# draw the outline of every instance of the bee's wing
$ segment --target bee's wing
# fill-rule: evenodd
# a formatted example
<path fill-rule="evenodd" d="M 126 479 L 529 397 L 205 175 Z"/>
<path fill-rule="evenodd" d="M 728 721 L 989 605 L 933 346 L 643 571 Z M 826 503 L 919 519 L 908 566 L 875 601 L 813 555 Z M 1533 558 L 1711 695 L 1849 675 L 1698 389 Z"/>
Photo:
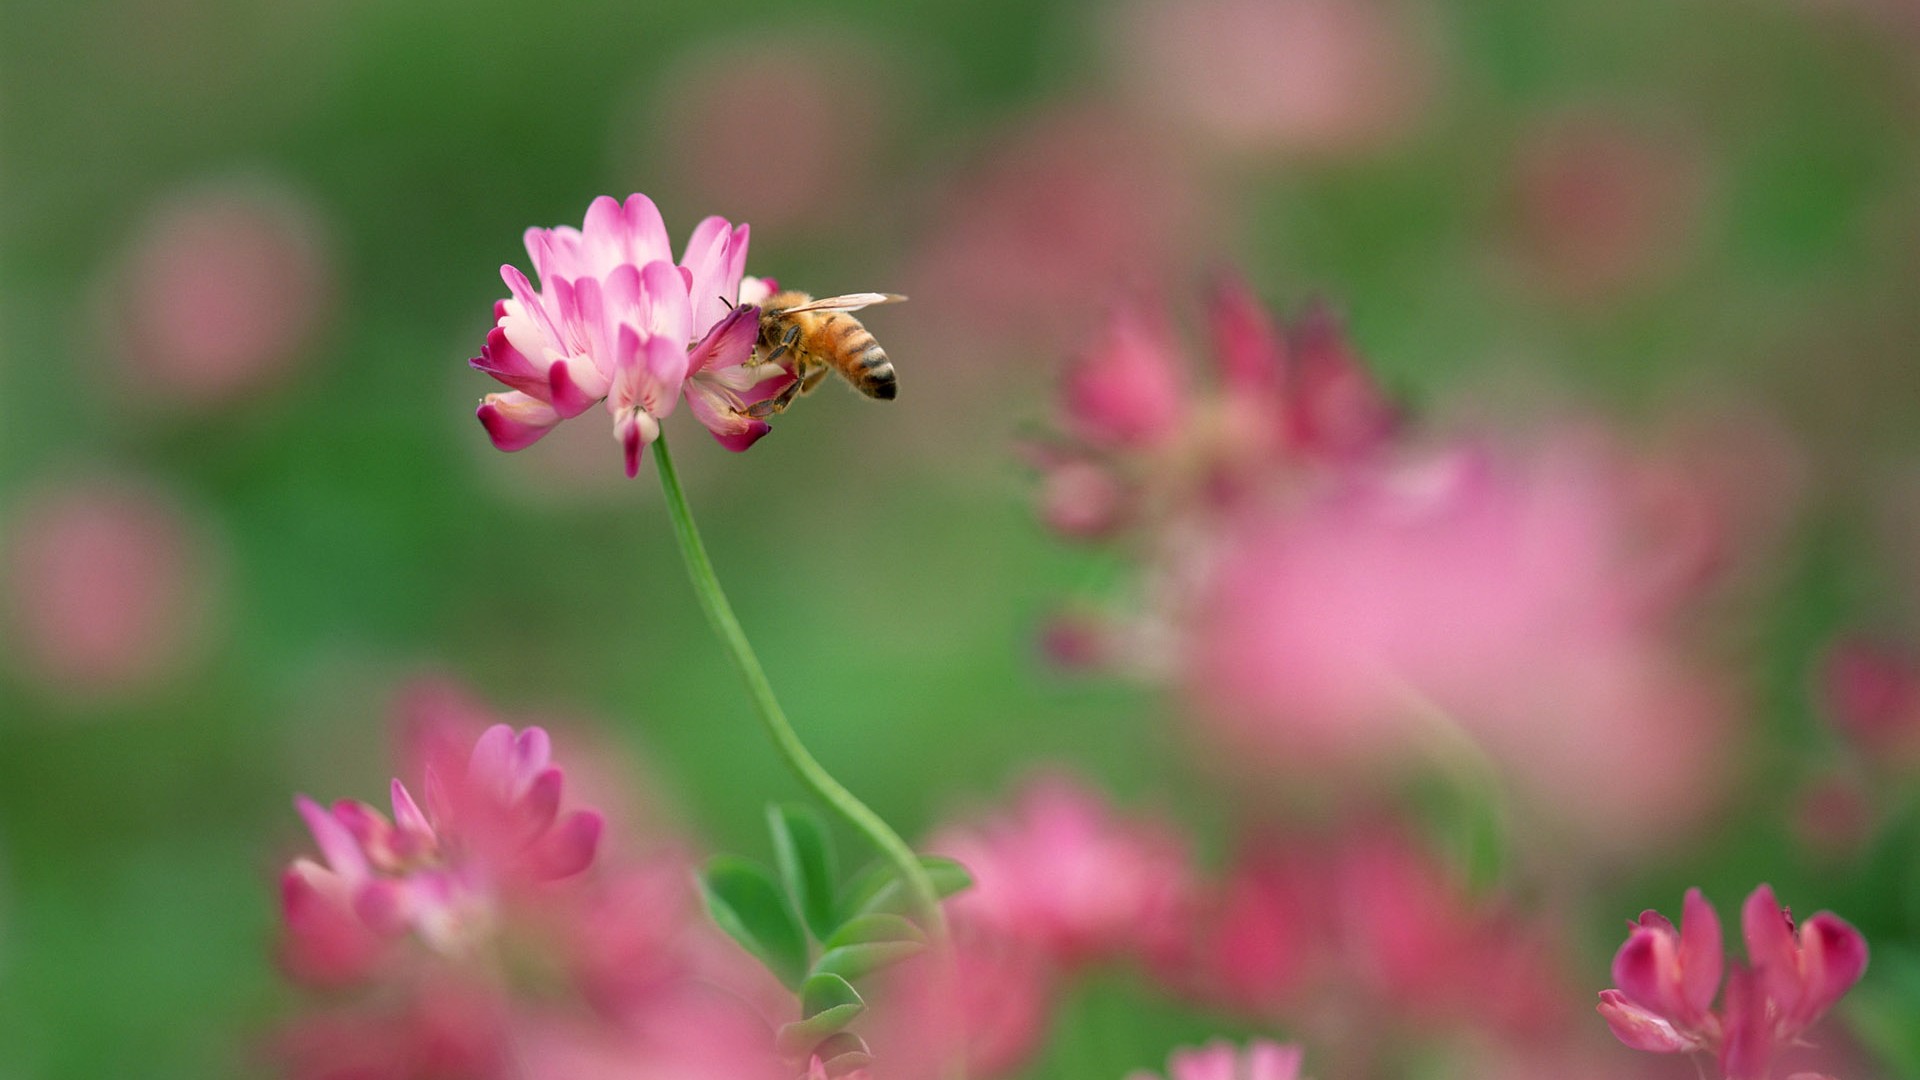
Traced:
<path fill-rule="evenodd" d="M 782 314 L 816 311 L 855 311 L 870 306 L 901 302 L 907 300 L 907 296 L 896 294 L 864 292 L 811 300 L 805 303 L 781 310 Z"/>

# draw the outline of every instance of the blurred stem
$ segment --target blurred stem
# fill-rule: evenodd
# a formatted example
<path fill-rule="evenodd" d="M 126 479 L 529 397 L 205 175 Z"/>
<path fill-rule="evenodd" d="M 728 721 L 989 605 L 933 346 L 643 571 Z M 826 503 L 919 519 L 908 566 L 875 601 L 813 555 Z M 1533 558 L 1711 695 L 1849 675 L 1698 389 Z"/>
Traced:
<path fill-rule="evenodd" d="M 807 750 L 784 713 L 757 658 L 726 597 L 699 534 L 676 474 L 664 435 L 653 444 L 654 456 L 674 529 L 693 586 L 711 625 L 740 675 L 766 731 L 786 764 L 806 786 L 876 847 L 899 872 L 918 917 L 935 949 L 943 955 L 948 951 L 948 935 L 938 896 L 912 848 L 882 819 L 829 774 Z"/>

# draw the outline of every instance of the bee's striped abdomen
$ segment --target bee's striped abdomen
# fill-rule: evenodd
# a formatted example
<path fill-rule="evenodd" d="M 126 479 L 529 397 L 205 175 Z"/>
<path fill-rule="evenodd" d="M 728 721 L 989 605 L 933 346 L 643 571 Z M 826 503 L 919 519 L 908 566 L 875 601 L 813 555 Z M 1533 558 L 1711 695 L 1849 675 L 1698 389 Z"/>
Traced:
<path fill-rule="evenodd" d="M 867 396 L 879 399 L 894 399 L 897 394 L 897 378 L 892 364 L 871 333 L 857 320 L 843 313 L 837 313 L 827 318 L 821 329 L 827 345 L 826 355 L 832 358 L 833 365 L 851 385 Z"/>

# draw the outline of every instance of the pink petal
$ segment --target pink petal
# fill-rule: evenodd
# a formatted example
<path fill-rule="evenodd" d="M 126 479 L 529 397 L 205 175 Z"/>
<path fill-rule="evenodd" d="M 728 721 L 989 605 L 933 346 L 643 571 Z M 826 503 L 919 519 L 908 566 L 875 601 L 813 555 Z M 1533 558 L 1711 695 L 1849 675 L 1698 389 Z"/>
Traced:
<path fill-rule="evenodd" d="M 574 313 L 573 328 L 575 332 L 571 340 L 579 346 L 572 351 L 583 352 L 589 356 L 602 356 L 607 354 L 612 344 L 612 333 L 608 324 L 608 312 L 604 303 L 600 281 L 596 278 L 584 277 L 573 283 L 572 303 Z"/>
<path fill-rule="evenodd" d="M 658 437 L 659 429 L 658 421 L 641 409 L 634 407 L 622 411 L 615 417 L 614 434 L 623 451 L 626 476 L 630 479 L 637 477 L 644 447 Z"/>
<path fill-rule="evenodd" d="M 718 443 L 730 451 L 736 453 L 743 452 L 755 444 L 758 440 L 771 432 L 771 425 L 762 419 L 748 417 L 744 419 L 738 430 L 725 432 L 709 429 Z"/>
<path fill-rule="evenodd" d="M 1616 954 L 1612 969 L 1614 981 L 1627 1000 L 1650 1013 L 1677 1024 L 1686 1022 L 1686 1002 L 1679 985 L 1675 937 L 1662 929 L 1642 927 L 1632 932 Z"/>
<path fill-rule="evenodd" d="M 688 357 L 684 340 L 660 336 L 641 342 L 640 360 L 643 376 L 640 385 L 639 402 L 654 418 L 663 418 L 672 412 L 677 402 L 687 375 Z"/>
<path fill-rule="evenodd" d="M 1742 926 L 1748 957 L 1766 994 L 1783 1014 L 1796 1015 L 1805 993 L 1800 971 L 1799 950 L 1789 916 L 1777 900 L 1769 885 L 1761 884 L 1745 901 L 1742 911 Z"/>
<path fill-rule="evenodd" d="M 1805 995 L 1795 1018 L 1797 1026 L 1810 1025 L 1842 997 L 1863 975 L 1868 963 L 1867 945 L 1862 934 L 1837 916 L 1822 911 L 1809 919 L 1800 927 L 1800 935 Z"/>
<path fill-rule="evenodd" d="M 614 266 L 628 260 L 626 217 L 620 203 L 609 196 L 600 196 L 593 200 L 587 212 L 582 229 L 585 256 L 590 273 L 604 274 Z"/>
<path fill-rule="evenodd" d="M 313 864 L 300 859 L 281 876 L 281 907 L 287 933 L 282 952 L 283 963 L 293 978 L 319 986 L 340 986 L 357 980 L 369 974 L 380 958 L 380 943 L 339 897 L 323 888 L 311 875 L 332 875 Z"/>
<path fill-rule="evenodd" d="M 1352 347 L 1340 320 L 1324 304 L 1314 304 L 1301 316 L 1290 337 L 1290 353 L 1294 366 L 1292 392 L 1289 396 L 1295 445 L 1312 453 L 1344 460 L 1364 455 L 1376 450 L 1398 426 L 1399 418 L 1393 406 Z"/>
<path fill-rule="evenodd" d="M 772 429 L 764 420 L 748 416 L 737 407 L 735 399 L 728 393 L 713 387 L 706 378 L 697 377 L 686 381 L 685 391 L 689 408 L 697 420 L 725 447 L 734 452 L 742 452 Z M 791 376 L 784 376 L 785 381 L 791 382 Z"/>
<path fill-rule="evenodd" d="M 1186 406 L 1178 362 L 1166 337 L 1143 313 L 1130 306 L 1115 309 L 1093 348 L 1067 368 L 1062 397 L 1066 409 L 1065 426 L 1080 438 L 1099 446 L 1151 447 L 1173 436 Z"/>
<path fill-rule="evenodd" d="M 382 879 L 368 882 L 357 891 L 354 897 L 354 909 L 359 918 L 369 927 L 381 934 L 394 935 L 405 930 L 409 912 L 409 906 L 406 891 L 398 882 Z"/>
<path fill-rule="evenodd" d="M 358 801 L 342 799 L 335 802 L 331 809 L 332 817 L 347 829 L 363 852 L 377 855 L 379 851 L 390 849 L 392 828 L 384 817 L 374 808 Z"/>
<path fill-rule="evenodd" d="M 1715 910 L 1698 888 L 1691 888 L 1685 896 L 1678 956 L 1682 980 L 1682 997 L 1692 1013 L 1687 1019 L 1697 1021 L 1709 1012 L 1722 979 L 1724 959 L 1722 929 Z"/>
<path fill-rule="evenodd" d="M 563 419 L 577 416 L 605 396 L 608 382 L 593 371 L 584 381 L 575 379 L 572 363 L 560 359 L 552 364 L 548 372 L 548 396 L 558 416 Z"/>
<path fill-rule="evenodd" d="M 551 758 L 551 739 L 543 727 L 529 726 L 521 731 L 514 741 L 513 770 L 518 781 L 527 782 L 547 768 Z"/>
<path fill-rule="evenodd" d="M 556 767 L 548 767 L 535 776 L 516 808 L 516 830 L 523 843 L 531 842 L 549 829 L 557 816 L 563 790 L 563 771 Z"/>
<path fill-rule="evenodd" d="M 512 389 L 543 399 L 547 396 L 547 373 L 511 344 L 504 330 L 496 326 L 489 332 L 481 355 L 470 360 L 470 366 L 489 375 Z"/>
<path fill-rule="evenodd" d="M 488 395 L 477 409 L 476 414 L 496 448 L 508 452 L 518 451 L 539 441 L 561 418 L 551 405 L 519 392 Z"/>
<path fill-rule="evenodd" d="M 746 363 L 751 357 L 759 329 L 759 309 L 744 305 L 735 308 L 712 327 L 689 354 L 688 371 L 692 373 L 735 367 Z"/>
<path fill-rule="evenodd" d="M 1677 1052 L 1698 1049 L 1698 1044 L 1682 1036 L 1665 1020 L 1629 1002 L 1620 990 L 1610 989 L 1601 992 L 1597 1010 L 1606 1021 L 1617 1039 L 1630 1048 L 1653 1052 Z"/>
<path fill-rule="evenodd" d="M 1298 1080 L 1303 1062 L 1304 1052 L 1298 1045 L 1276 1043 L 1265 1039 L 1256 1039 L 1249 1043 L 1245 1053 L 1246 1063 L 1245 1080 Z"/>
<path fill-rule="evenodd" d="M 443 824 L 456 820 L 458 811 L 453 799 L 454 793 L 448 790 L 448 783 L 432 763 L 428 763 L 424 768 L 424 783 L 427 809 L 431 820 Z"/>
<path fill-rule="evenodd" d="M 526 316 L 533 321 L 543 335 L 552 343 L 559 344 L 564 341 L 559 328 L 553 321 L 541 297 L 521 271 L 509 263 L 501 267 L 502 278 L 514 299 L 518 301 Z"/>
<path fill-rule="evenodd" d="M 735 230 L 724 218 L 708 217 L 698 224 L 691 235 L 680 264 L 688 272 L 694 331 L 703 332 L 724 316 L 737 297 L 746 254 L 748 230 L 745 224 Z"/>
<path fill-rule="evenodd" d="M 1202 1047 L 1177 1050 L 1169 1056 L 1169 1080 L 1236 1080 L 1237 1063 L 1235 1049 L 1223 1040 L 1217 1040 Z"/>
<path fill-rule="evenodd" d="M 686 280 L 680 271 L 669 262 L 655 261 L 640 268 L 637 310 L 638 330 L 647 335 L 664 336 L 680 342 L 683 348 L 693 337 L 693 309 Z"/>
<path fill-rule="evenodd" d="M 1216 283 L 1209 309 L 1215 351 L 1219 359 L 1221 380 L 1229 390 L 1246 393 L 1271 394 L 1279 392 L 1287 360 L 1285 342 L 1273 320 L 1242 278 L 1229 276 Z"/>
<path fill-rule="evenodd" d="M 543 880 L 556 880 L 577 874 L 588 868 L 592 863 L 604 825 L 603 817 L 598 812 L 582 810 L 570 813 L 560 820 L 531 853 L 531 869 L 536 878 Z"/>
<path fill-rule="evenodd" d="M 511 766 L 513 746 L 513 729 L 505 724 L 496 724 L 487 728 L 475 743 L 468 762 L 467 781 L 470 788 L 483 793 L 500 803 L 507 803 L 512 796 L 513 778 Z"/>
<path fill-rule="evenodd" d="M 435 832 L 403 783 L 396 778 L 391 781 L 390 792 L 396 829 L 395 854 L 403 859 L 414 859 L 435 847 Z"/>
<path fill-rule="evenodd" d="M 1723 1021 L 1723 1041 L 1719 1055 L 1720 1066 L 1726 1080 L 1767 1080 L 1776 1046 L 1773 1027 L 1768 1018 L 1768 1001 L 1757 971 L 1738 966 L 1728 978 Z"/>
<path fill-rule="evenodd" d="M 628 197 L 624 206 L 628 244 L 628 261 L 638 266 L 655 261 L 668 261 L 672 259 L 668 234 L 661 215 L 653 201 L 644 194 L 634 193 Z"/>
<path fill-rule="evenodd" d="M 363 851 L 349 830 L 316 802 L 303 795 L 296 795 L 295 807 L 308 826 L 317 846 L 331 869 L 352 884 L 356 884 L 371 874 Z"/>

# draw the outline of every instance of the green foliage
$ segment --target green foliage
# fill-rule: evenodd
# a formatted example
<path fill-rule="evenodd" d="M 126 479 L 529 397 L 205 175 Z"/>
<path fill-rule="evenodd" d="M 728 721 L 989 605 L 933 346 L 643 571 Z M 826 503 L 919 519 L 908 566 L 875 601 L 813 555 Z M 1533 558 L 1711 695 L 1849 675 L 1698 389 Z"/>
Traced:
<path fill-rule="evenodd" d="M 884 864 L 878 864 L 868 869 L 845 890 L 839 907 L 843 920 L 874 912 L 904 912 L 909 906 L 904 887 L 890 867 Z M 974 882 L 967 870 L 958 862 L 941 856 L 921 855 L 919 859 L 938 896 L 945 899 L 971 886 Z"/>
<path fill-rule="evenodd" d="M 833 933 L 836 923 L 835 900 L 836 860 L 823 822 L 809 807 L 790 806 L 768 806 L 768 819 L 778 866 L 790 897 L 813 937 L 823 940 Z"/>
<path fill-rule="evenodd" d="M 808 947 L 803 932 L 791 909 L 789 899 L 774 876 L 756 863 L 730 856 L 717 856 L 709 862 L 699 881 L 709 914 L 719 927 L 761 961 L 784 985 L 799 988 L 807 969 Z"/>
<path fill-rule="evenodd" d="M 864 1042 L 845 1029 L 865 1010 L 865 1002 L 851 982 L 892 966 L 926 950 L 927 934 L 901 913 L 884 909 L 900 902 L 903 894 L 893 870 L 883 864 L 866 870 L 846 889 L 837 883 L 837 860 L 826 825 L 814 811 L 803 806 L 769 805 L 766 818 L 780 875 L 750 861 L 726 855 L 710 860 L 700 882 L 708 911 L 717 924 L 799 996 L 801 1020 L 781 1026 L 775 1038 L 779 1053 L 800 1064 L 818 1055 L 832 1077 L 865 1065 L 871 1059 Z M 943 900 L 971 884 L 971 876 L 950 858 L 920 857 Z"/>
<path fill-rule="evenodd" d="M 811 1055 L 822 1042 L 845 1029 L 866 1008 L 863 999 L 844 977 L 830 972 L 818 972 L 808 977 L 801 991 L 801 1020 L 782 1026 L 776 1036 L 776 1047 L 781 1054 L 790 1058 L 802 1059 Z"/>

